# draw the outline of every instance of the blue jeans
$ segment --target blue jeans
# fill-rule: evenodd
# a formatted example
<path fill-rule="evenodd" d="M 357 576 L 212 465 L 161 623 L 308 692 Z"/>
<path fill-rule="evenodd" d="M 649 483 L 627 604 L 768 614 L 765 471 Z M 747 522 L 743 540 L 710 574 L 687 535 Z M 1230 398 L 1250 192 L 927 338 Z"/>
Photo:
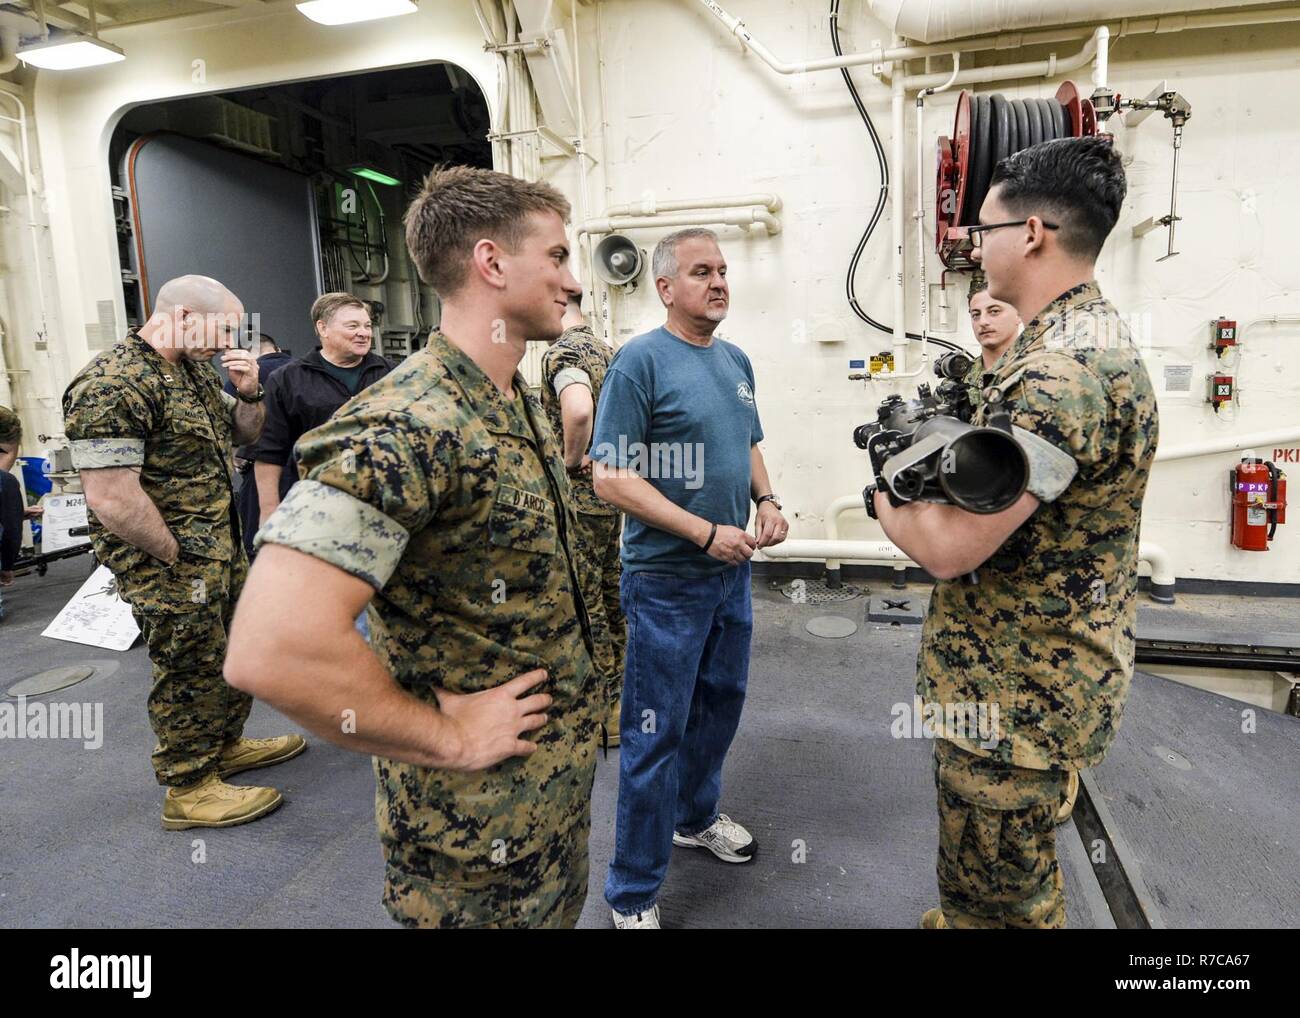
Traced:
<path fill-rule="evenodd" d="M 716 820 L 723 763 L 738 726 L 746 689 L 753 626 L 749 562 L 714 577 L 701 579 L 646 572 L 623 572 L 620 601 L 627 620 L 627 641 L 621 721 L 620 767 L 615 846 L 605 887 L 606 900 L 615 911 L 625 914 L 647 911 L 654 905 L 668 867 L 674 830 L 690 835 L 706 829 Z"/>

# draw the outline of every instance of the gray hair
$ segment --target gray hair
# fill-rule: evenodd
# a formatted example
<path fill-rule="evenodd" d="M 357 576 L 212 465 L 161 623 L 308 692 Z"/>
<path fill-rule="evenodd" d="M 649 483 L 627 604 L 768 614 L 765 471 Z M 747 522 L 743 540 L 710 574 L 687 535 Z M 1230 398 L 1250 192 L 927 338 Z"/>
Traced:
<path fill-rule="evenodd" d="M 652 257 L 652 270 L 654 279 L 675 277 L 679 270 L 676 249 L 680 242 L 692 239 L 708 239 L 718 245 L 718 238 L 715 232 L 709 229 L 700 227 L 691 227 L 676 231 L 662 238 L 657 244 Z"/>

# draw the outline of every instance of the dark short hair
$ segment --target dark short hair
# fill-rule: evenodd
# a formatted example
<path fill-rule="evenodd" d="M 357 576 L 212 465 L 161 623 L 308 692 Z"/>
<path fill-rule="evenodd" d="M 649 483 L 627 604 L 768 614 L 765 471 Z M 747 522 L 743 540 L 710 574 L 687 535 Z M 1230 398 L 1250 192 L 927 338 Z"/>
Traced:
<path fill-rule="evenodd" d="M 1036 215 L 1059 222 L 1061 247 L 1068 253 L 1079 258 L 1095 259 L 1118 219 L 1127 190 L 1126 179 L 1121 160 L 1108 134 L 1091 137 L 1058 139 L 1031 146 L 997 162 L 989 187 L 1000 186 L 999 199 L 1015 217 Z"/>
<path fill-rule="evenodd" d="M 0 406 L 0 446 L 20 445 L 23 433 L 21 420 L 17 414 L 8 408 Z"/>
<path fill-rule="evenodd" d="M 531 215 L 552 211 L 567 223 L 571 210 L 569 202 L 558 190 L 544 182 L 523 180 L 504 173 L 466 166 L 441 166 L 428 174 L 405 214 L 404 223 L 407 248 L 422 280 L 444 298 L 456 294 L 467 280 L 474 246 L 482 239 L 491 239 L 512 253 L 532 233 Z"/>
<path fill-rule="evenodd" d="M 258 335 L 259 345 L 265 345 L 269 344 L 272 348 L 273 352 L 281 352 L 281 348 L 277 341 L 269 334 L 263 332 Z"/>

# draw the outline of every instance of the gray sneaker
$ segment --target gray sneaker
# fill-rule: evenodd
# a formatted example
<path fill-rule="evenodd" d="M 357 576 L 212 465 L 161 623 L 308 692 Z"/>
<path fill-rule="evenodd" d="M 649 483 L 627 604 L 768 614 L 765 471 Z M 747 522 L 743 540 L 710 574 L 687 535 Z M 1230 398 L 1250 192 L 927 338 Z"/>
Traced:
<path fill-rule="evenodd" d="M 747 830 L 724 814 L 719 814 L 714 823 L 702 832 L 689 836 L 674 832 L 673 845 L 680 847 L 706 847 L 718 858 L 729 863 L 745 863 L 752 859 L 756 850 L 756 842 Z"/>
<path fill-rule="evenodd" d="M 612 910 L 615 929 L 660 929 L 659 916 L 659 910 L 657 904 L 651 910 L 630 915 L 624 915 Z"/>

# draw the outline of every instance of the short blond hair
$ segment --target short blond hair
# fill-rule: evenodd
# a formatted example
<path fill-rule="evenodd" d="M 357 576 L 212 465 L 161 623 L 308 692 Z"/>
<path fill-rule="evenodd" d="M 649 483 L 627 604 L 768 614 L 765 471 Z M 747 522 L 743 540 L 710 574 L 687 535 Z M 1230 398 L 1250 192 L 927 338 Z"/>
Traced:
<path fill-rule="evenodd" d="M 318 297 L 313 303 L 310 313 L 313 324 L 324 322 L 328 323 L 338 311 L 346 307 L 358 307 L 364 310 L 369 314 L 369 309 L 365 302 L 355 295 L 347 292 L 328 292 Z"/>
<path fill-rule="evenodd" d="M 513 252 L 532 230 L 527 219 L 534 213 L 555 212 L 567 224 L 572 206 L 557 189 L 546 183 L 525 181 L 503 173 L 465 166 L 438 167 L 428 174 L 406 212 L 404 222 L 408 250 L 422 280 L 444 298 L 455 294 L 467 281 L 471 253 L 479 240 L 490 239 Z"/>

